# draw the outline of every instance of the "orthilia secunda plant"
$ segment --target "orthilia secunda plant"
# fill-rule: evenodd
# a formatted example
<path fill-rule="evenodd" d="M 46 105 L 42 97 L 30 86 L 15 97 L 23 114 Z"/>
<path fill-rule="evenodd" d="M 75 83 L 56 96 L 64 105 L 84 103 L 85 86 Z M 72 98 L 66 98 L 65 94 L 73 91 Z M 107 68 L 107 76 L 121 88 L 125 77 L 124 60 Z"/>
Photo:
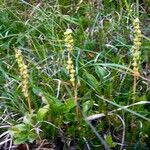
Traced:
<path fill-rule="evenodd" d="M 70 81 L 73 87 L 74 93 L 74 98 L 76 107 L 76 111 L 78 120 L 79 122 L 79 114 L 77 100 L 76 84 L 75 81 L 75 71 L 72 58 L 71 56 L 71 52 L 72 54 L 74 44 L 73 43 L 72 31 L 71 29 L 67 29 L 65 33 L 64 31 L 65 41 L 64 39 L 65 43 L 65 44 L 68 54 L 67 60 L 68 58 L 67 63 L 66 70 L 67 68 L 68 72 L 70 77 Z"/>
<path fill-rule="evenodd" d="M 133 60 L 132 67 L 133 65 L 133 73 L 134 79 L 133 92 L 135 95 L 136 91 L 136 80 L 138 79 L 139 75 L 139 68 L 141 56 L 140 58 L 141 51 L 140 53 L 141 40 L 142 36 L 139 24 L 139 19 L 137 18 L 133 20 L 133 28 L 134 32 L 133 45 L 131 49 Z"/>
<path fill-rule="evenodd" d="M 28 104 L 29 111 L 31 114 L 32 110 L 31 105 L 31 101 L 29 96 L 28 85 L 28 80 L 29 76 L 28 74 L 27 65 L 25 65 L 23 58 L 23 57 L 20 50 L 16 49 L 15 50 L 15 57 L 18 64 L 20 77 L 21 79 L 21 86 L 22 92 Z"/>

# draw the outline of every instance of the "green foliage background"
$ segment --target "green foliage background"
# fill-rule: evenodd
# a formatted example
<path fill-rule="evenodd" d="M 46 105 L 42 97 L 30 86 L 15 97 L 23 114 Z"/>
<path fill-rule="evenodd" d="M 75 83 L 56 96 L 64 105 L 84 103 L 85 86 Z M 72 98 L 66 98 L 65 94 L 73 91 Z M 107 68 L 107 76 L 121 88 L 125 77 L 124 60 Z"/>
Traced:
<path fill-rule="evenodd" d="M 108 0 L 99 1 L 85 0 L 81 1 L 61 0 L 51 1 L 43 0 L 39 3 L 35 1 L 12 0 L 14 1 L 1 0 L 0 5 L 0 117 L 0 126 L 9 125 L 15 127 L 10 131 L 12 136 L 17 135 L 14 139 L 18 143 L 31 142 L 38 138 L 54 140 L 58 133 L 62 138 L 67 139 L 71 138 L 76 140 L 77 149 L 82 149 L 86 138 L 91 148 L 96 149 L 103 149 L 101 142 L 96 136 L 85 120 L 86 117 L 94 114 L 105 113 L 107 116 L 92 123 L 96 129 L 97 133 L 101 135 L 110 147 L 120 148 L 120 136 L 122 137 L 123 128 L 121 123 L 117 116 L 118 114 L 125 124 L 125 138 L 124 143 L 128 149 L 148 149 L 149 145 L 149 136 L 150 123 L 149 104 L 133 106 L 131 113 L 125 110 L 118 111 L 111 116 L 107 115 L 108 112 L 117 108 L 116 104 L 120 107 L 132 104 L 133 92 L 133 77 L 131 73 L 131 66 L 132 58 L 130 50 L 133 44 L 132 39 L 133 35 L 132 22 L 134 18 L 139 17 L 141 30 L 143 35 L 141 50 L 141 61 L 140 72 L 141 76 L 137 83 L 137 89 L 136 102 L 145 101 L 150 101 L 150 83 L 149 79 L 150 61 L 150 40 L 149 36 L 150 32 L 149 17 L 150 13 L 149 2 L 145 0 L 142 2 L 130 0 Z M 68 27 L 73 30 L 74 46 L 74 51 L 72 55 L 75 64 L 78 99 L 81 113 L 80 128 L 77 122 L 74 105 L 73 90 L 70 85 L 69 76 L 65 67 L 67 56 L 64 41 L 64 33 Z M 24 58 L 25 63 L 27 64 L 30 78 L 29 85 L 32 107 L 34 111 L 32 116 L 28 116 L 28 108 L 21 91 L 19 83 L 20 81 L 17 64 L 15 58 L 14 47 L 20 49 Z M 41 128 L 42 133 L 37 135 L 36 131 L 30 132 L 30 130 L 35 127 Z M 24 135 L 24 131 L 29 131 L 29 135 L 19 139 Z M 0 134 L 4 133 L 5 129 L 0 129 Z M 28 122 L 24 121 L 27 115 L 29 120 Z M 104 101 L 103 97 L 110 102 Z M 46 101 L 43 101 L 43 96 Z M 4 137 L 1 137 L 3 142 Z"/>

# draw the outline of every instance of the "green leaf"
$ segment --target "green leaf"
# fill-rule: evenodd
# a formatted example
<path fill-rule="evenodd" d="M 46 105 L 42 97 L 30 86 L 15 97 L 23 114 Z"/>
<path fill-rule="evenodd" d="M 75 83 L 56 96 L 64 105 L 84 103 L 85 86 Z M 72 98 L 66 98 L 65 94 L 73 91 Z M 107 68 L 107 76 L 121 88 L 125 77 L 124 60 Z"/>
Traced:
<path fill-rule="evenodd" d="M 43 121 L 44 118 L 49 110 L 50 110 L 49 105 L 45 105 L 44 107 L 40 108 L 38 112 L 37 113 L 37 120 L 39 121 Z"/>
<path fill-rule="evenodd" d="M 102 81 L 104 78 L 107 74 L 106 70 L 102 67 L 100 66 L 95 66 L 95 71 L 98 77 L 99 77 Z"/>
<path fill-rule="evenodd" d="M 28 137 L 28 139 L 29 143 L 33 143 L 33 142 L 37 137 L 37 135 L 35 133 L 31 132 Z"/>
<path fill-rule="evenodd" d="M 107 144 L 111 147 L 115 147 L 116 144 L 114 143 L 111 135 L 106 135 L 105 140 Z"/>
<path fill-rule="evenodd" d="M 86 71 L 82 74 L 84 75 L 82 76 L 86 83 L 88 83 L 88 84 L 90 87 L 98 92 L 99 90 L 99 84 L 96 78 L 91 74 Z"/>
<path fill-rule="evenodd" d="M 34 124 L 33 123 L 33 118 L 37 115 L 33 114 L 30 114 L 28 113 L 24 116 L 23 121 L 24 123 L 30 125 Z"/>
<path fill-rule="evenodd" d="M 18 130 L 22 131 L 26 131 L 28 129 L 28 125 L 21 123 L 23 124 L 19 124 L 15 126 Z"/>
<path fill-rule="evenodd" d="M 87 101 L 83 104 L 83 113 L 87 114 L 88 111 L 91 106 L 91 101 L 89 100 Z"/>
<path fill-rule="evenodd" d="M 71 109 L 75 107 L 75 104 L 74 99 L 67 99 L 64 104 L 63 108 L 64 112 L 63 110 L 64 113 L 68 113 Z"/>
<path fill-rule="evenodd" d="M 14 144 L 18 144 L 16 145 L 21 144 L 22 144 L 26 142 L 27 140 L 27 135 L 23 134 L 25 135 L 21 134 L 19 136 L 15 138 L 14 143 Z"/>
<path fill-rule="evenodd" d="M 19 132 L 18 128 L 17 128 L 14 126 L 12 127 L 8 130 L 9 134 L 13 137 L 14 136 Z"/>

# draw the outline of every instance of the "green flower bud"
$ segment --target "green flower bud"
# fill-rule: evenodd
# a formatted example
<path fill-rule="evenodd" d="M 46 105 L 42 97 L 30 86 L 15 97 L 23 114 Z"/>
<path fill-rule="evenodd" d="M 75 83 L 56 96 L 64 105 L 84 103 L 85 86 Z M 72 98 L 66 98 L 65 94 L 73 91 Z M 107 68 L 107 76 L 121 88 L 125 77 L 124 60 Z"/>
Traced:
<path fill-rule="evenodd" d="M 73 82 L 76 80 L 73 78 L 71 78 L 70 81 Z"/>
<path fill-rule="evenodd" d="M 132 65 L 133 67 L 137 67 L 137 63 L 135 61 Z"/>
<path fill-rule="evenodd" d="M 70 65 L 73 63 L 71 59 L 70 59 L 66 62 Z"/>
<path fill-rule="evenodd" d="M 67 29 L 65 33 L 63 34 L 66 36 L 70 34 L 72 34 L 72 30 L 71 29 Z"/>
<path fill-rule="evenodd" d="M 74 71 L 76 70 L 72 69 L 71 68 L 70 73 L 74 74 L 76 72 Z"/>

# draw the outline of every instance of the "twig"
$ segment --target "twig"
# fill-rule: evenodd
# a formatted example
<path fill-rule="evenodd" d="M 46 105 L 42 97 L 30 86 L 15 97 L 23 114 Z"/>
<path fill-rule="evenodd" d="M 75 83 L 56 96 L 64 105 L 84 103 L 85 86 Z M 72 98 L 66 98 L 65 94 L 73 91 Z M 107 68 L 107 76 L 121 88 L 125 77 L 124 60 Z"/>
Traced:
<path fill-rule="evenodd" d="M 125 138 L 125 123 L 123 119 L 118 115 L 116 116 L 119 118 L 122 123 L 123 130 L 122 135 L 121 145 L 120 150 L 124 150 L 123 149 Z"/>

